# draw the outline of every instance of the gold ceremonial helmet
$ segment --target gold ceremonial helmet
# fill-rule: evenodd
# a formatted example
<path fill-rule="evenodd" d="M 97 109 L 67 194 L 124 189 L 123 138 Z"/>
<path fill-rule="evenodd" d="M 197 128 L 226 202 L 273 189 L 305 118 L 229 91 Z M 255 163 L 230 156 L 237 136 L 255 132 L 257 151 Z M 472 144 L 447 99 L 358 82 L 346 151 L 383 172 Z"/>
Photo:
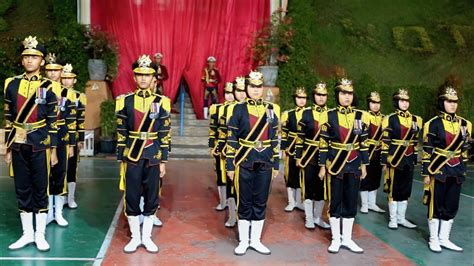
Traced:
<path fill-rule="evenodd" d="M 258 71 L 251 71 L 248 76 L 247 78 L 248 84 L 252 86 L 253 87 L 259 87 L 263 86 L 264 78 L 262 73 Z"/>
<path fill-rule="evenodd" d="M 137 74 L 154 74 L 156 71 L 154 67 L 152 65 L 152 61 L 149 56 L 144 54 L 145 55 L 141 55 L 133 65 L 133 72 Z"/>
<path fill-rule="evenodd" d="M 326 83 L 322 82 L 318 82 L 315 86 L 313 90 L 313 94 L 327 95 L 328 93 Z"/>
<path fill-rule="evenodd" d="M 336 83 L 336 89 L 340 90 L 338 91 L 350 92 L 350 93 L 354 92 L 352 81 L 348 79 L 344 78 L 341 79 L 341 80 Z"/>
<path fill-rule="evenodd" d="M 64 67 L 62 65 L 57 62 L 57 59 L 55 54 L 53 53 L 49 53 L 46 57 L 45 59 L 46 63 L 45 68 L 47 70 L 60 70 Z"/>
<path fill-rule="evenodd" d="M 381 98 L 379 93 L 376 91 L 371 92 L 368 96 L 367 99 L 367 100 L 374 103 L 379 103 L 381 102 Z"/>
<path fill-rule="evenodd" d="M 61 74 L 61 78 L 75 78 L 76 76 L 76 74 L 72 72 L 73 68 L 71 64 L 65 64 L 65 67 L 64 65 L 63 70 Z"/>
<path fill-rule="evenodd" d="M 400 90 L 399 88 L 395 94 L 394 92 L 393 99 L 398 100 L 407 100 L 407 102 L 410 98 L 408 92 L 408 90 L 403 88 L 400 88 Z"/>
<path fill-rule="evenodd" d="M 36 36 L 27 36 L 22 43 L 24 47 L 24 50 L 23 50 L 21 55 L 23 56 L 28 55 L 44 56 L 45 54 L 45 47 L 38 43 Z"/>
<path fill-rule="evenodd" d="M 307 97 L 306 89 L 303 87 L 297 87 L 295 90 L 295 92 L 293 94 L 294 97 L 304 98 L 308 98 Z"/>
<path fill-rule="evenodd" d="M 234 84 L 236 90 L 239 91 L 245 91 L 245 77 L 240 76 L 236 78 Z"/>
<path fill-rule="evenodd" d="M 226 82 L 224 89 L 224 92 L 227 93 L 232 93 L 233 91 L 233 83 L 231 82 Z"/>
<path fill-rule="evenodd" d="M 441 93 L 438 97 L 439 98 L 444 100 L 457 101 L 458 101 L 458 96 L 456 91 L 453 87 L 449 86 L 445 88 L 444 88 Z"/>

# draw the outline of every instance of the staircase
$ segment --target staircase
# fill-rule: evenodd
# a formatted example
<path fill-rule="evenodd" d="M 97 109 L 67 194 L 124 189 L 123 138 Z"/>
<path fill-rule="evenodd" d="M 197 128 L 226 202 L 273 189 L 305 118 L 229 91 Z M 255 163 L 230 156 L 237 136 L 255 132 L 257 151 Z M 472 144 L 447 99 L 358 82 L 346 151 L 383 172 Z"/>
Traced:
<path fill-rule="evenodd" d="M 208 144 L 209 120 L 200 120 L 196 119 L 195 113 L 192 107 L 191 101 L 188 94 L 185 94 L 184 107 L 184 129 L 183 136 L 180 136 L 180 114 L 171 113 L 171 124 L 172 132 L 170 160 L 196 160 L 211 159 L 208 148 Z M 174 106 L 174 109 L 180 112 L 180 102 L 179 99 Z"/>

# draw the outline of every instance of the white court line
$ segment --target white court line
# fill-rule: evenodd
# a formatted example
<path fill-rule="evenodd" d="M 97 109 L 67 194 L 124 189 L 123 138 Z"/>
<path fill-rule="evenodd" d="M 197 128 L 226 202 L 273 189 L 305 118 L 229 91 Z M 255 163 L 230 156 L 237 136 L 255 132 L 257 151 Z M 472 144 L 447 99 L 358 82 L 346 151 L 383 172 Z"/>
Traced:
<path fill-rule="evenodd" d="M 27 261 L 31 260 L 38 261 L 93 261 L 96 259 L 94 258 L 77 258 L 57 257 L 0 257 L 0 261 Z"/>
<path fill-rule="evenodd" d="M 471 199 L 474 199 L 474 197 L 463 193 L 460 193 L 461 196 L 464 196 Z M 418 180 L 415 180 L 413 181 L 421 184 L 423 184 L 425 183 Z"/>
<path fill-rule="evenodd" d="M 101 247 L 97 255 L 95 260 L 94 265 L 100 266 L 101 265 L 103 260 L 112 240 L 115 231 L 117 226 L 118 220 L 122 211 L 123 207 L 124 201 L 123 197 L 122 197 L 119 204 L 117 208 L 113 219 L 105 237 Z"/>

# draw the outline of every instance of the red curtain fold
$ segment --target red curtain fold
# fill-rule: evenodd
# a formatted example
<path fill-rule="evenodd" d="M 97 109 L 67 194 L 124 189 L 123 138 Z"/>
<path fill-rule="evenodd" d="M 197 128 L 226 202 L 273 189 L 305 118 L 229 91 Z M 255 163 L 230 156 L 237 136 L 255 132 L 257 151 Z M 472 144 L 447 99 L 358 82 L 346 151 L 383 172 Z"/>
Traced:
<path fill-rule="evenodd" d="M 219 94 L 221 99 L 224 82 L 234 80 L 236 76 L 245 75 L 250 71 L 253 63 L 249 54 L 249 49 L 255 33 L 269 18 L 270 1 L 266 0 L 116 0 L 91 0 L 91 23 L 112 34 L 118 40 L 120 56 L 119 74 L 112 86 L 113 95 L 117 96 L 135 90 L 134 86 L 131 65 L 142 53 L 152 55 L 157 52 L 161 52 L 164 56 L 162 62 L 168 69 L 170 75 L 169 80 L 164 83 L 164 93 L 173 101 L 178 94 L 180 78 L 184 77 L 189 86 L 189 93 L 198 119 L 203 117 L 203 100 L 204 90 L 201 84 L 201 75 L 208 56 L 212 55 L 217 58 L 217 67 L 221 74 L 223 82 L 219 87 Z"/>

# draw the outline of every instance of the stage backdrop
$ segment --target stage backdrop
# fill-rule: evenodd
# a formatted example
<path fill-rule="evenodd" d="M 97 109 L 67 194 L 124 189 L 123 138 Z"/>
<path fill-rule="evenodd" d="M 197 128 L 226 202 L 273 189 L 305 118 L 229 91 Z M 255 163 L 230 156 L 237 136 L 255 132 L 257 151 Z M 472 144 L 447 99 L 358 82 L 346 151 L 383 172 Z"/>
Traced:
<path fill-rule="evenodd" d="M 114 97 L 134 90 L 131 67 L 132 62 L 142 54 L 148 54 L 152 56 L 155 52 L 161 52 L 164 56 L 162 62 L 169 70 L 170 78 L 164 85 L 164 93 L 173 100 L 177 97 L 180 79 L 184 77 L 190 88 L 190 95 L 198 118 L 203 118 L 203 89 L 201 85 L 201 73 L 208 56 L 212 55 L 217 58 L 217 67 L 221 74 L 224 82 L 234 80 L 236 76 L 247 74 L 252 67 L 252 61 L 248 51 L 255 33 L 269 18 L 270 8 L 268 0 L 118 0 L 92 0 L 91 7 L 91 24 L 111 33 L 117 39 L 120 49 L 120 59 L 119 74 L 112 87 Z M 222 83 L 219 89 L 220 98 L 222 96 Z"/>

